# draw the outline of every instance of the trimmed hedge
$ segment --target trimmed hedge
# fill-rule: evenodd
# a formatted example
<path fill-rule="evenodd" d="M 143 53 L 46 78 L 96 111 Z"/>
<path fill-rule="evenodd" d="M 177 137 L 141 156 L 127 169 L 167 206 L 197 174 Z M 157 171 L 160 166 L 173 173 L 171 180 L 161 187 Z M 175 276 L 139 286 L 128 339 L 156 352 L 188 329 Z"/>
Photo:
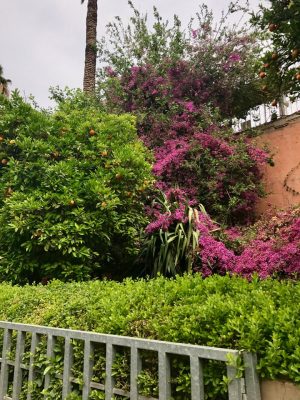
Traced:
<path fill-rule="evenodd" d="M 200 274 L 169 279 L 161 277 L 148 281 L 144 280 L 134 281 L 129 279 L 121 283 L 110 281 L 92 281 L 84 283 L 64 283 L 55 281 L 46 286 L 41 285 L 20 287 L 7 284 L 0 284 L 0 319 L 18 322 L 133 336 L 170 341 L 240 349 L 257 352 L 259 360 L 258 371 L 262 378 L 285 378 L 300 383 L 300 321 L 299 317 L 300 283 L 289 281 L 280 282 L 271 280 L 249 282 L 241 278 L 214 276 L 203 280 Z"/>

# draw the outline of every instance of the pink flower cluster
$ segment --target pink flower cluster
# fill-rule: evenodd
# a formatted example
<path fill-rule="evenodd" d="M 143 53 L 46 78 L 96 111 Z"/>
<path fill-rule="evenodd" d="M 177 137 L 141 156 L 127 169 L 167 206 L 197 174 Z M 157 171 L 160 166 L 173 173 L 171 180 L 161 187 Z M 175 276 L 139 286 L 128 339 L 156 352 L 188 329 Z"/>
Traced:
<path fill-rule="evenodd" d="M 108 70 L 107 74 L 119 81 L 106 90 L 107 98 L 113 108 L 119 106 L 121 111 L 132 112 L 137 115 L 138 132 L 145 145 L 155 151 L 155 160 L 153 171 L 157 178 L 157 187 L 164 192 L 177 186 L 186 193 L 187 200 L 204 204 L 211 216 L 229 224 L 247 222 L 252 217 L 255 201 L 261 192 L 260 185 L 261 177 L 259 166 L 268 160 L 266 153 L 250 145 L 244 137 L 230 134 L 227 127 L 217 128 L 218 117 L 212 107 L 218 107 L 221 114 L 227 114 L 232 100 L 229 93 L 232 89 L 229 77 L 214 76 L 211 70 L 207 71 L 201 60 L 171 60 L 166 58 L 156 65 L 152 64 L 134 65 L 118 76 L 113 75 L 115 71 Z M 221 59 L 233 65 L 240 64 L 240 44 L 239 40 L 228 47 Z M 221 52 L 225 51 L 215 43 L 216 49 Z M 159 225 L 165 226 L 166 222 L 160 219 Z"/>
<path fill-rule="evenodd" d="M 166 191 L 166 200 L 171 207 L 166 211 L 164 206 L 156 201 L 151 207 L 146 208 L 147 214 L 154 220 L 145 229 L 146 233 L 150 235 L 155 232 L 159 231 L 161 229 L 165 231 L 172 229 L 177 222 L 187 223 L 186 207 L 187 203 L 186 198 L 186 193 L 179 189 L 171 189 Z M 193 205 L 193 202 L 190 202 L 189 205 Z"/>
<path fill-rule="evenodd" d="M 255 273 L 261 278 L 265 278 L 274 276 L 280 278 L 290 277 L 295 278 L 300 277 L 300 208 L 277 213 L 275 216 L 267 216 L 266 219 L 249 228 L 245 233 L 250 229 L 255 233 L 254 239 L 246 242 L 240 255 L 236 255 L 233 262 L 226 265 L 226 271 L 249 278 Z M 234 240 L 243 239 L 241 234 L 230 238 Z"/>
<path fill-rule="evenodd" d="M 280 213 L 274 216 L 269 216 L 255 226 L 256 232 L 255 238 L 244 246 L 243 252 L 236 259 L 234 267 L 228 268 L 229 271 L 248 277 L 256 273 L 263 279 L 270 276 L 287 277 L 300 277 L 300 207 Z"/>
<path fill-rule="evenodd" d="M 248 152 L 252 160 L 261 165 L 266 164 L 269 158 L 270 158 L 269 154 L 265 151 L 261 149 L 248 144 Z"/>
<path fill-rule="evenodd" d="M 216 237 L 216 233 L 220 233 L 221 228 L 213 222 L 207 214 L 199 213 L 199 221 L 195 224 L 200 234 L 198 250 L 197 248 L 195 256 L 194 272 L 201 272 L 204 277 L 217 273 L 222 274 L 228 273 L 240 275 L 249 279 L 256 273 L 262 280 L 268 277 L 287 278 L 300 278 L 300 208 L 281 213 L 267 221 L 257 224 L 246 229 L 241 230 L 236 227 L 228 229 L 225 233 L 230 241 L 242 241 L 242 250 L 237 254 Z M 159 215 L 156 221 L 147 226 L 147 234 L 155 233 L 158 229 L 168 230 L 173 229 L 177 222 L 187 223 L 186 207 L 182 203 L 176 209 L 171 212 Z M 250 241 L 246 239 L 249 230 L 253 230 L 251 236 L 255 236 Z M 183 199 L 183 193 L 181 192 L 181 199 Z"/>
<path fill-rule="evenodd" d="M 153 171 L 156 176 L 161 176 L 164 174 L 170 176 L 174 173 L 174 169 L 179 168 L 182 164 L 185 158 L 187 153 L 190 149 L 190 145 L 185 137 L 182 139 L 178 139 L 170 140 L 166 141 L 164 146 L 157 148 L 155 152 L 156 163 L 154 164 Z"/>
<path fill-rule="evenodd" d="M 212 155 L 226 157 L 232 155 L 234 152 L 234 148 L 227 143 L 223 140 L 216 138 L 210 134 L 204 133 L 198 133 L 194 135 L 194 138 L 198 140 L 202 147 L 210 150 Z"/>

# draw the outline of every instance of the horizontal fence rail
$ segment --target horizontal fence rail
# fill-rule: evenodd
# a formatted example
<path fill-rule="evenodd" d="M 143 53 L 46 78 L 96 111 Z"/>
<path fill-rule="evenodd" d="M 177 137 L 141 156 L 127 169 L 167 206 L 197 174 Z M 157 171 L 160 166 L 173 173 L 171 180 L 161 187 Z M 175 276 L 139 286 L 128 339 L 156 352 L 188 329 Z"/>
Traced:
<path fill-rule="evenodd" d="M 30 400 L 39 399 L 78 399 L 87 400 L 91 398 L 92 391 L 99 391 L 104 396 L 95 398 L 110 400 L 116 398 L 121 398 L 133 400 L 169 400 L 172 396 L 172 357 L 185 357 L 189 362 L 191 400 L 204 400 L 205 387 L 203 376 L 203 371 L 205 367 L 205 360 L 212 360 L 224 363 L 227 371 L 229 400 L 260 400 L 260 391 L 258 378 L 256 372 L 256 358 L 254 354 L 227 349 L 159 341 L 81 331 L 5 322 L 0 322 L 2 345 L 0 384 L 0 400 L 7 399 L 17 400 L 22 399 Z M 143 370 L 145 352 L 151 352 L 156 355 L 157 363 L 158 387 L 158 394 L 154 396 L 142 396 L 140 392 L 139 377 Z M 129 381 L 126 389 L 118 387 L 114 366 L 120 349 L 127 349 L 128 359 Z M 98 377 L 94 377 L 95 365 L 101 359 L 96 357 L 99 346 L 103 346 L 105 363 L 104 367 L 103 381 Z M 242 358 L 244 366 L 241 377 L 241 370 L 234 361 Z M 34 387 L 40 387 L 40 396 L 34 392 Z M 54 379 L 59 383 L 53 385 Z"/>
<path fill-rule="evenodd" d="M 250 110 L 247 115 L 244 119 L 233 119 L 233 128 L 235 132 L 239 132 L 248 129 L 257 127 L 273 121 L 273 118 L 279 118 L 290 115 L 300 112 L 300 99 L 296 99 L 296 100 L 292 102 L 286 97 L 282 97 L 278 103 L 274 106 L 267 104 L 263 104 L 256 107 Z"/>

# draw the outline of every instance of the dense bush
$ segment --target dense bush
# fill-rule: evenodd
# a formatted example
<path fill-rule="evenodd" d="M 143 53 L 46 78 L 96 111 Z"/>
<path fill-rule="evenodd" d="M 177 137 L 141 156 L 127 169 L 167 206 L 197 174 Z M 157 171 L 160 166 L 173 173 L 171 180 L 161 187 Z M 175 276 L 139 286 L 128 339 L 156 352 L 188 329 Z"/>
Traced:
<path fill-rule="evenodd" d="M 185 192 L 187 202 L 202 203 L 212 217 L 227 224 L 248 222 L 253 216 L 253 210 L 256 199 L 262 195 L 260 183 L 259 163 L 265 163 L 268 158 L 265 153 L 251 147 L 243 135 L 234 135 L 228 124 L 228 119 L 241 115 L 257 102 L 261 101 L 259 85 L 253 64 L 258 49 L 253 32 L 226 25 L 226 18 L 215 28 L 212 14 L 203 5 L 186 33 L 177 17 L 170 28 L 155 9 L 152 30 L 147 27 L 146 18 L 133 8 L 134 14 L 128 27 L 124 27 L 119 19 L 109 25 L 108 45 L 101 48 L 101 60 L 106 62 L 107 66 L 102 70 L 99 82 L 99 92 L 107 108 L 119 112 L 130 112 L 137 116 L 138 134 L 149 148 L 154 149 L 155 155 L 154 173 L 158 180 L 157 187 L 167 195 L 167 191 L 178 188 Z"/>
<path fill-rule="evenodd" d="M 200 275 L 179 277 L 171 281 L 162 277 L 149 281 L 137 281 L 127 280 L 122 283 L 110 281 L 64 284 L 56 281 L 46 286 L 32 286 L 20 287 L 2 284 L 0 288 L 0 319 L 5 320 L 116 334 L 171 341 L 248 350 L 258 353 L 258 372 L 261 378 L 288 379 L 299 384 L 300 323 L 299 319 L 300 283 L 269 280 L 259 281 L 255 279 L 251 282 L 240 278 L 235 278 L 214 276 L 203 280 Z M 210 385 L 210 399 L 224 399 L 220 393 Z M 210 369 L 206 374 L 206 383 L 213 380 Z M 152 383 L 143 377 L 146 387 Z"/>
<path fill-rule="evenodd" d="M 243 136 L 238 137 L 234 135 L 231 130 L 212 128 L 204 132 L 196 132 L 190 136 L 183 136 L 166 141 L 163 146 L 157 148 L 155 152 L 156 160 L 152 170 L 157 177 L 157 186 L 166 193 L 173 188 L 179 188 L 184 192 L 187 199 L 196 203 L 202 203 L 209 214 L 219 222 L 228 224 L 243 223 L 253 221 L 254 217 L 254 206 L 259 197 L 263 196 L 264 191 L 261 182 L 261 172 L 259 167 L 270 160 L 266 152 L 252 147 Z"/>
<path fill-rule="evenodd" d="M 117 78 L 112 78 L 110 88 L 109 99 L 115 106 L 119 104 L 120 110 L 129 111 L 137 115 L 139 134 L 147 146 L 154 149 L 155 155 L 155 162 L 153 171 L 158 180 L 157 186 L 165 192 L 173 188 L 178 187 L 186 193 L 186 200 L 200 202 L 204 205 L 211 216 L 229 224 L 248 221 L 253 217 L 253 210 L 255 202 L 262 194 L 262 189 L 260 183 L 261 175 L 259 171 L 259 165 L 268 161 L 267 154 L 250 146 L 247 139 L 242 135 L 234 135 L 230 128 L 218 127 L 219 122 L 217 113 L 213 114 L 204 104 L 208 102 L 209 95 L 202 93 L 202 89 L 195 90 L 194 86 L 196 81 L 195 77 L 187 77 L 188 72 L 181 68 L 173 68 L 171 72 L 160 73 L 156 67 L 135 67 L 131 68 L 129 75 L 121 78 L 122 87 L 115 88 Z M 127 100 L 123 100 L 124 95 Z M 204 95 L 205 99 L 200 98 Z"/>
<path fill-rule="evenodd" d="M 227 273 L 240 275 L 249 279 L 256 274 L 263 279 L 269 277 L 280 279 L 287 278 L 298 279 L 300 275 L 300 208 L 298 207 L 276 212 L 272 210 L 253 225 L 234 227 L 228 229 L 212 220 L 204 210 L 194 211 L 188 204 L 183 202 L 181 191 L 170 191 L 164 202 L 153 203 L 151 211 L 155 220 L 148 225 L 146 229 L 148 252 L 148 269 L 152 262 L 152 273 L 160 272 L 165 273 L 165 267 L 169 262 L 172 266 L 167 269 L 167 275 L 189 271 L 200 272 L 204 276 L 209 276 L 216 273 L 223 275 Z M 176 244 L 180 242 L 181 246 Z"/>
<path fill-rule="evenodd" d="M 79 280 L 106 274 L 123 276 L 139 250 L 139 231 L 148 224 L 143 211 L 145 192 L 152 182 L 150 155 L 136 134 L 134 117 L 127 115 L 116 116 L 103 113 L 100 108 L 81 94 L 67 96 L 61 99 L 55 112 L 40 111 L 24 101 L 15 92 L 11 100 L 1 97 L 0 106 L 0 279 L 16 282 L 28 282 L 46 280 L 53 278 Z"/>
<path fill-rule="evenodd" d="M 227 270 L 246 277 L 251 277 L 254 273 L 258 274 L 261 278 L 271 277 L 284 278 L 300 278 L 300 207 L 296 207 L 275 213 L 273 209 L 252 226 L 240 231 L 237 229 L 229 230 L 222 238 L 229 248 L 234 249 L 237 255 L 227 267 Z"/>

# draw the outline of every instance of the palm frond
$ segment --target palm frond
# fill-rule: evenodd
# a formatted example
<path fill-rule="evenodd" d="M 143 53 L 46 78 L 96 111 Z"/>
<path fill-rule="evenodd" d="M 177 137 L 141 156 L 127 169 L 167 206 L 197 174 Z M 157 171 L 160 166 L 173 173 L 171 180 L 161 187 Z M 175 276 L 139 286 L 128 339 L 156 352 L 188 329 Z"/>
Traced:
<path fill-rule="evenodd" d="M 151 235 L 146 244 L 147 249 L 145 253 L 147 258 L 147 262 L 151 269 L 153 277 L 159 274 L 173 276 L 178 273 L 191 272 L 192 270 L 196 252 L 199 245 L 200 233 L 198 228 L 199 216 L 199 212 L 206 213 L 205 208 L 201 205 L 198 210 L 189 206 L 186 207 L 186 222 L 179 222 L 168 231 L 165 231 L 161 229 Z M 162 202 L 165 207 L 165 211 L 171 213 L 170 205 L 168 205 L 165 198 L 164 198 Z"/>

